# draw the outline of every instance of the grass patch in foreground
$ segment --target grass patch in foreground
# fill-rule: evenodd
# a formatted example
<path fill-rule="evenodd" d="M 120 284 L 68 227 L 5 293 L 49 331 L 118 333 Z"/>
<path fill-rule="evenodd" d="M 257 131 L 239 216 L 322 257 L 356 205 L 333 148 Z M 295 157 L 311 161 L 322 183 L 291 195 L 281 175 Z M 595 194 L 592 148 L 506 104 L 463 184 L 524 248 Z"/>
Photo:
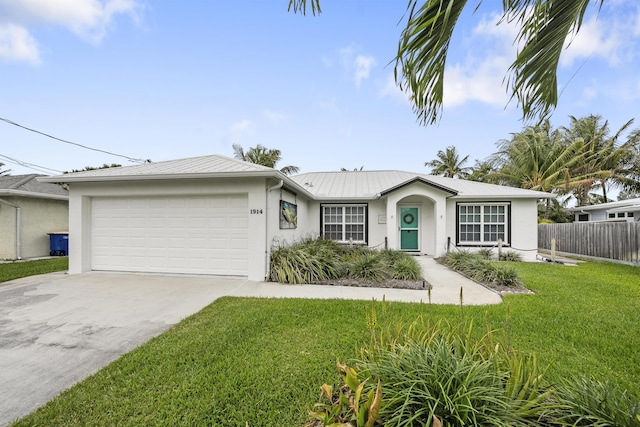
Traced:
<path fill-rule="evenodd" d="M 24 277 L 66 270 L 68 269 L 68 257 L 60 257 L 58 258 L 53 258 L 29 261 L 19 261 L 7 263 L 0 263 L 0 283 Z"/>
<path fill-rule="evenodd" d="M 192 425 L 230 426 L 302 426 L 308 419 L 308 411 L 317 400 L 323 383 L 338 385 L 341 379 L 335 368 L 336 359 L 347 363 L 357 356 L 357 349 L 367 341 L 366 311 L 371 308 L 371 301 L 259 299 L 223 298 L 59 396 L 16 424 L 20 426 L 43 425 Z M 575 267 L 546 264 L 513 263 L 526 286 L 538 292 L 534 295 L 512 295 L 505 298 L 505 304 L 483 307 L 464 307 L 464 317 L 483 329 L 485 313 L 493 327 L 507 329 L 514 349 L 536 352 L 541 368 L 551 365 L 547 377 L 551 380 L 585 374 L 598 380 L 609 380 L 638 396 L 640 372 L 640 335 L 636 333 L 640 318 L 640 286 L 638 268 L 615 264 L 585 263 Z M 461 316 L 460 307 L 393 303 L 393 320 L 412 322 L 419 315 L 456 322 Z"/>

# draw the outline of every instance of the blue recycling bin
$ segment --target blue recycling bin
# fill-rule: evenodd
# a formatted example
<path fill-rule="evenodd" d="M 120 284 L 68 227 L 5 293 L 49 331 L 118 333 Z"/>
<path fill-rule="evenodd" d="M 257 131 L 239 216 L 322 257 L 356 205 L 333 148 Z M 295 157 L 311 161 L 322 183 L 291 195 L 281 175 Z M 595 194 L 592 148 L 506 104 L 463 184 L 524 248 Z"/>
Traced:
<path fill-rule="evenodd" d="M 50 238 L 50 256 L 64 256 L 68 255 L 68 233 L 48 233 Z"/>

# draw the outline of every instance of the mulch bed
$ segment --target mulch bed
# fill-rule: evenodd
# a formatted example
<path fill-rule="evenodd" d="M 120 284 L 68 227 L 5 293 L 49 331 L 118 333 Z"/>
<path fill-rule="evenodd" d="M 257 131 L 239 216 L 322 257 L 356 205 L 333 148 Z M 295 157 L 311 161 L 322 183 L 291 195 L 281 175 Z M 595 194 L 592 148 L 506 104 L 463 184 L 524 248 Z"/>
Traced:
<path fill-rule="evenodd" d="M 423 280 L 403 280 L 391 279 L 380 282 L 369 282 L 356 279 L 341 278 L 339 279 L 334 279 L 317 283 L 322 285 L 345 286 L 365 287 L 390 288 L 420 290 L 426 290 L 431 289 L 432 285 Z"/>

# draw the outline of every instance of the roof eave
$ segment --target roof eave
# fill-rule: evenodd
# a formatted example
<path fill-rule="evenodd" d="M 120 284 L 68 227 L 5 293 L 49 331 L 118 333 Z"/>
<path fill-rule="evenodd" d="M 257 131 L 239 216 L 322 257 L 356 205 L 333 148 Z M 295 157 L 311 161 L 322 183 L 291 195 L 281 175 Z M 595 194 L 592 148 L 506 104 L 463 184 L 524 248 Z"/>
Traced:
<path fill-rule="evenodd" d="M 511 199 L 548 199 L 553 197 L 553 195 L 544 193 L 540 193 L 536 194 L 506 194 L 502 195 L 490 194 L 481 195 L 471 194 L 459 194 L 449 197 L 452 199 L 496 199 L 500 198 Z"/>
<path fill-rule="evenodd" d="M 210 179 L 246 177 L 251 178 L 272 178 L 284 181 L 288 187 L 292 188 L 306 197 L 310 199 L 316 198 L 313 194 L 278 170 L 264 170 L 266 171 L 224 172 L 198 173 L 132 175 L 98 176 L 69 176 L 61 175 L 36 178 L 41 182 L 58 183 L 67 183 L 71 184 L 76 183 L 93 182 L 91 183 L 102 182 L 142 181 L 153 181 L 183 179 Z"/>
<path fill-rule="evenodd" d="M 224 172 L 194 173 L 160 174 L 124 175 L 83 176 L 69 176 L 61 175 L 38 178 L 39 181 L 53 183 L 96 182 L 121 181 L 135 181 L 156 180 L 179 179 L 225 178 L 236 178 L 240 176 L 253 177 L 277 177 L 279 174 L 283 176 L 280 171 L 248 171 L 240 172 L 236 171 Z"/>
<path fill-rule="evenodd" d="M 68 195 L 61 195 L 35 192 L 19 190 L 7 189 L 2 189 L 0 192 L 0 197 L 4 196 L 21 197 L 35 198 L 46 199 L 59 200 L 68 201 L 69 198 Z"/>

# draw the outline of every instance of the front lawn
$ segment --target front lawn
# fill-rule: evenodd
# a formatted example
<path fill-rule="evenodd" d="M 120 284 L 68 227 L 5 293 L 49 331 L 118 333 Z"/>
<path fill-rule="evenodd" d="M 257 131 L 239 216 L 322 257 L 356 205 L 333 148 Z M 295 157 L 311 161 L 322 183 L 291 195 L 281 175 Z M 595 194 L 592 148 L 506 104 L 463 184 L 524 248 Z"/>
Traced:
<path fill-rule="evenodd" d="M 24 261 L 4 263 L 0 263 L 0 283 L 24 277 L 48 273 L 67 270 L 68 268 L 68 257 L 60 257 L 29 261 Z"/>
<path fill-rule="evenodd" d="M 93 376 L 65 392 L 17 424 L 21 426 L 40 425 L 202 425 L 225 426 L 302 426 L 308 419 L 307 412 L 319 398 L 321 385 L 326 382 L 338 384 L 341 379 L 335 368 L 336 359 L 346 363 L 357 354 L 357 347 L 367 341 L 366 313 L 373 303 L 365 301 L 248 299 L 226 297 L 219 300 L 165 333 L 121 358 Z M 600 380 L 608 379 L 638 395 L 640 391 L 640 335 L 636 332 L 640 321 L 640 284 L 638 268 L 613 264 L 585 263 L 575 267 L 546 264 L 512 263 L 526 286 L 538 294 L 506 296 L 504 304 L 484 307 L 464 307 L 464 316 L 483 329 L 485 314 L 493 326 L 508 329 L 514 348 L 535 352 L 541 365 L 550 367 L 547 375 L 551 379 L 583 373 Z M 420 315 L 457 320 L 462 315 L 459 307 L 393 303 L 393 316 L 408 323 Z"/>

